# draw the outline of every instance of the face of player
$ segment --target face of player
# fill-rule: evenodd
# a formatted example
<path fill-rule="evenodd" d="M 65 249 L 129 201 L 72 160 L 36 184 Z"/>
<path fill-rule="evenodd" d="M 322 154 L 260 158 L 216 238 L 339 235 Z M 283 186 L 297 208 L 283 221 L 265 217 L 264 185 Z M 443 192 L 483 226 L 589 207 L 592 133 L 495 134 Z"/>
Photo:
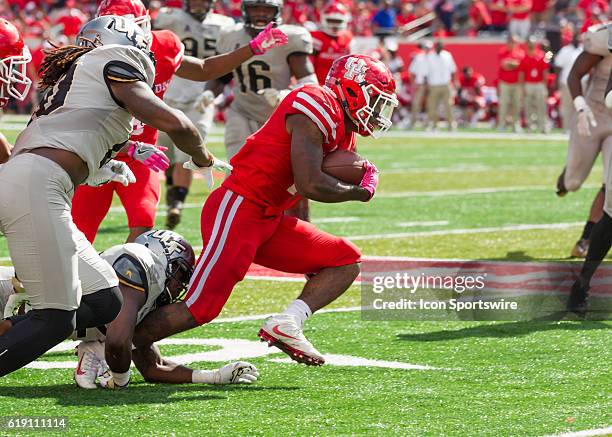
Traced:
<path fill-rule="evenodd" d="M 267 5 L 249 5 L 246 9 L 252 28 L 260 30 L 266 26 L 272 21 L 273 21 L 276 15 L 277 9 L 276 7 Z"/>
<path fill-rule="evenodd" d="M 173 272 L 170 276 L 166 284 L 166 287 L 173 301 L 180 297 L 186 290 L 190 280 L 192 271 L 182 263 L 177 265 Z"/>
<path fill-rule="evenodd" d="M 327 22 L 327 26 L 332 33 L 337 35 L 340 31 L 344 29 L 345 26 L 343 21 L 342 20 L 334 19 L 327 19 L 326 22 Z"/>
<path fill-rule="evenodd" d="M 208 0 L 188 0 L 187 4 L 187 8 L 190 15 L 191 15 L 198 20 L 203 20 L 211 9 L 214 1 Z"/>

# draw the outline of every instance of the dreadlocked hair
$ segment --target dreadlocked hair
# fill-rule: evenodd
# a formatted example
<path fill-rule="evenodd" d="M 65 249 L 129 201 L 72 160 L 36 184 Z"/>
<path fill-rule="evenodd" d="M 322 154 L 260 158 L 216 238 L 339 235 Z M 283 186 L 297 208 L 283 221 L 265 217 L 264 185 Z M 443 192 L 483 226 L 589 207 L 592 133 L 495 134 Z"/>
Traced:
<path fill-rule="evenodd" d="M 82 47 L 74 45 L 70 45 L 61 47 L 52 44 L 53 48 L 44 50 L 45 57 L 43 62 L 39 71 L 40 77 L 39 88 L 43 90 L 53 87 L 64 74 L 68 71 L 75 61 L 83 55 L 91 51 L 95 47 Z"/>

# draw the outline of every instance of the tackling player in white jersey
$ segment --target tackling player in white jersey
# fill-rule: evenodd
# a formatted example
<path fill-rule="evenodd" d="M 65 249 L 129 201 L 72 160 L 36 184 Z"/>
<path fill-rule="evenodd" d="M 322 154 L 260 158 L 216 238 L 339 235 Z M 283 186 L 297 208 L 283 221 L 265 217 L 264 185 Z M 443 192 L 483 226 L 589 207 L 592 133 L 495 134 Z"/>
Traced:
<path fill-rule="evenodd" d="M 562 197 L 569 191 L 575 191 L 579 189 L 588 176 L 597 157 L 601 151 L 604 170 L 604 184 L 609 173 L 609 164 L 612 157 L 612 110 L 604 105 L 604 97 L 612 65 L 612 53 L 607 49 L 612 29 L 612 23 L 591 26 L 584 35 L 584 50 L 577 58 L 568 76 L 568 85 L 577 112 L 574 123 L 571 128 L 567 156 L 566 165 L 557 181 L 557 194 Z M 601 218 L 604 199 L 604 186 L 594 198 L 589 217 L 582 234 L 571 253 L 572 257 L 586 257 L 593 227 Z M 583 96 L 581 79 L 590 73 L 591 78 L 587 89 Z"/>
<path fill-rule="evenodd" d="M 150 58 L 150 41 L 135 23 L 122 17 L 107 16 L 94 19 L 84 26 L 79 37 L 88 45 L 60 47 L 48 52 L 42 66 L 41 87 L 45 92 L 39 106 L 24 131 L 19 135 L 10 160 L 0 168 L 0 230 L 6 237 L 12 262 L 28 296 L 32 310 L 25 315 L 3 321 L 0 333 L 0 377 L 21 368 L 66 338 L 73 330 L 99 326 L 113 320 L 120 310 L 121 298 L 116 274 L 107 262 L 102 259 L 72 221 L 70 211 L 74 187 L 83 183 L 98 185 L 113 180 L 126 184 L 135 179 L 125 164 L 111 159 L 124 146 L 132 130 L 132 116 L 170 134 L 178 146 L 191 155 L 194 164 L 210 173 L 215 163 L 194 126 L 181 112 L 168 107 L 153 94 L 154 66 Z M 79 276 L 93 276 L 94 293 L 83 293 Z"/>
<path fill-rule="evenodd" d="M 146 381 L 168 383 L 207 383 L 214 384 L 249 383 L 257 380 L 257 369 L 251 364 L 244 362 L 231 363 L 217 370 L 194 370 L 163 359 L 155 346 L 146 350 L 132 349 L 132 339 L 136 325 L 157 308 L 178 300 L 184 293 L 191 277 L 195 261 L 194 251 L 187 241 L 177 233 L 165 230 L 152 230 L 140 235 L 135 242 L 114 246 L 100 254 L 114 269 L 119 279 L 119 285 L 123 298 L 123 306 L 116 319 L 105 327 L 88 329 L 85 334 L 85 340 L 78 345 L 79 362 L 75 372 L 75 380 L 80 387 L 90 389 L 96 388 L 96 377 L 104 388 L 127 388 L 131 375 L 130 366 L 132 359 Z M 84 288 L 88 287 L 87 278 L 82 278 Z"/>
<path fill-rule="evenodd" d="M 175 8 L 162 8 L 153 24 L 156 29 L 169 29 L 177 35 L 185 47 L 185 55 L 204 59 L 215 55 L 217 43 L 221 29 L 234 25 L 234 21 L 229 17 L 212 12 L 214 0 L 185 0 L 183 9 Z M 211 97 L 211 92 L 205 93 L 205 83 L 175 77 L 168 88 L 164 98 L 165 102 L 172 107 L 183 111 L 197 127 L 202 137 L 206 140 L 213 123 L 214 109 L 208 102 Z M 182 164 L 189 160 L 189 156 L 176 149 L 168 136 L 161 133 L 157 143 L 169 148 L 172 165 L 171 169 L 167 172 L 166 195 L 168 209 L 166 226 L 171 229 L 177 226 L 181 217 L 181 210 L 192 181 L 192 171 L 183 168 Z"/>

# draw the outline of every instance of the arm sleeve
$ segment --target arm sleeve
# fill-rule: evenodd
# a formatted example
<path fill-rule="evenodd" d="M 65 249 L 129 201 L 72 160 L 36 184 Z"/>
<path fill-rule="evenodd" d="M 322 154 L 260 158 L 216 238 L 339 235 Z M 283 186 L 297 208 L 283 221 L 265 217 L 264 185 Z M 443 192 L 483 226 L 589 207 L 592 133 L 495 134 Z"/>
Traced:
<path fill-rule="evenodd" d="M 143 81 L 152 87 L 155 75 L 155 70 L 151 59 L 142 51 L 134 47 L 124 46 L 118 46 L 113 49 L 112 60 L 108 61 L 103 69 L 105 80 L 109 81 L 124 82 L 130 82 Z"/>

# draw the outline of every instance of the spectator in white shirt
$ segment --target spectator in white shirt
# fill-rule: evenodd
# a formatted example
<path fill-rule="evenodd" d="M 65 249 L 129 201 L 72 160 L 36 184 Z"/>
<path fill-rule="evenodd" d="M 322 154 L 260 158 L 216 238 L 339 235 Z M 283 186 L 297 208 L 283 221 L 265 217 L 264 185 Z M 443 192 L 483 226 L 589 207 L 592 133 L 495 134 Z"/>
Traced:
<path fill-rule="evenodd" d="M 426 77 L 428 88 L 427 109 L 429 121 L 428 128 L 436 129 L 439 116 L 439 105 L 443 104 L 446 114 L 449 130 L 454 130 L 456 127 L 452 112 L 452 104 L 451 99 L 455 74 L 457 69 L 455 62 L 450 52 L 443 50 L 443 44 L 439 41 L 435 45 L 435 50 L 427 54 L 426 58 L 427 73 Z"/>
<path fill-rule="evenodd" d="M 409 73 L 411 74 L 414 91 L 411 106 L 411 126 L 414 127 L 423 105 L 423 100 L 425 96 L 427 88 L 426 80 L 427 70 L 426 56 L 431 50 L 433 46 L 432 41 L 426 40 L 419 44 L 419 52 L 414 57 L 409 68 Z"/>
<path fill-rule="evenodd" d="M 560 92 L 560 109 L 563 129 L 569 131 L 571 120 L 575 113 L 573 102 L 567 83 L 567 78 L 575 60 L 583 49 L 578 33 L 576 32 L 573 37 L 571 43 L 563 47 L 557 54 L 554 60 L 554 66 L 559 69 L 558 77 L 558 81 Z"/>

